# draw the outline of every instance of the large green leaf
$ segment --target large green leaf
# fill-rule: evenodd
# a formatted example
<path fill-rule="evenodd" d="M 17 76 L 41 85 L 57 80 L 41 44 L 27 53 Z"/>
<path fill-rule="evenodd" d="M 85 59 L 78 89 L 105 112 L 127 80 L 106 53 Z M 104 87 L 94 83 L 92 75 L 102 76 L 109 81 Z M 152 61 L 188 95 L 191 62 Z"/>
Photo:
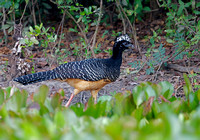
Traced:
<path fill-rule="evenodd" d="M 28 95 L 28 93 L 24 91 L 20 92 L 18 89 L 9 99 L 6 103 L 6 108 L 7 110 L 11 110 L 15 112 L 19 111 L 21 109 L 26 107 L 26 102 Z"/>
<path fill-rule="evenodd" d="M 3 89 L 0 89 L 0 105 L 2 105 L 4 101 L 5 98 L 4 91 Z"/>
<path fill-rule="evenodd" d="M 137 106 L 138 108 L 139 106 L 140 105 L 146 100 L 145 95 L 145 93 L 143 89 L 142 85 L 138 85 L 140 86 L 137 86 L 134 88 L 132 94 L 133 92 L 133 99 L 135 103 Z"/>
<path fill-rule="evenodd" d="M 34 94 L 34 101 L 40 104 L 40 103 L 43 104 L 44 104 L 45 101 L 47 97 L 49 90 L 47 86 L 45 85 L 43 85 L 39 87 L 39 91 L 38 92 Z"/>
<path fill-rule="evenodd" d="M 188 94 L 191 93 L 192 89 L 192 86 L 189 79 L 186 74 L 183 74 L 183 75 L 186 85 L 184 85 L 183 89 L 184 87 L 184 92 L 186 96 L 190 95 Z"/>
<path fill-rule="evenodd" d="M 61 97 L 60 96 L 62 95 L 58 93 L 57 93 L 52 97 L 51 102 L 51 106 L 52 106 L 54 110 L 61 105 L 61 103 L 60 99 Z"/>
<path fill-rule="evenodd" d="M 58 127 L 56 128 L 60 128 L 59 129 L 64 127 L 65 123 L 65 117 L 61 111 L 60 111 L 56 112 L 56 113 L 54 117 L 54 119 L 55 125 Z"/>
<path fill-rule="evenodd" d="M 148 85 L 145 89 L 146 100 L 147 99 L 153 96 L 156 97 L 158 97 L 156 95 L 156 91 L 152 88 L 153 87 L 149 85 L 149 87 Z"/>
<path fill-rule="evenodd" d="M 27 106 L 26 101 L 28 96 L 28 92 L 16 90 L 12 96 L 5 99 L 2 93 L 0 97 L 4 98 L 0 107 L 0 139 L 100 139 L 98 140 L 105 139 L 153 139 L 182 139 L 186 138 L 193 139 L 198 139 L 200 136 L 200 107 L 199 103 L 200 95 L 200 90 L 193 92 L 192 91 L 188 94 L 189 100 L 176 99 L 175 97 L 169 97 L 173 91 L 172 85 L 166 82 L 162 82 L 158 84 L 154 84 L 147 82 L 135 87 L 132 94 L 128 93 L 124 94 L 120 93 L 113 94 L 111 100 L 102 102 L 100 101 L 95 105 L 91 97 L 88 103 L 88 107 L 84 112 L 84 105 L 79 103 L 68 108 L 61 107 L 60 98 L 61 94 L 57 93 L 51 99 L 47 97 L 48 93 L 48 88 L 45 86 L 41 86 L 38 92 L 34 94 L 34 102 L 29 101 Z M 164 102 L 160 103 L 152 99 L 156 98 L 157 94 L 161 94 L 166 97 L 172 102 L 170 103 Z M 0 90 L 0 94 L 3 92 L 10 95 L 10 89 Z M 190 85 L 188 81 L 187 80 L 186 85 Z M 29 100 L 33 98 L 30 97 Z"/>
<path fill-rule="evenodd" d="M 161 95 L 162 95 L 167 99 L 171 98 L 173 93 L 174 93 L 174 89 L 172 84 L 167 81 L 162 81 L 164 82 L 160 82 L 159 84 L 161 87 L 161 92 L 160 90 Z"/>

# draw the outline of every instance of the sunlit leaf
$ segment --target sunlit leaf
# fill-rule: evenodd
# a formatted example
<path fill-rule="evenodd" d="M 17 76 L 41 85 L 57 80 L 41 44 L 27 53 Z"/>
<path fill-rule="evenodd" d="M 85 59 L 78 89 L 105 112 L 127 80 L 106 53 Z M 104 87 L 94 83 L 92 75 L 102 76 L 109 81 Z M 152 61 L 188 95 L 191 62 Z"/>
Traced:
<path fill-rule="evenodd" d="M 192 90 L 192 87 L 189 79 L 186 74 L 183 74 L 184 79 L 186 84 L 184 87 L 184 92 L 187 97 Z"/>
<path fill-rule="evenodd" d="M 29 28 L 30 32 L 34 32 L 33 27 L 30 26 Z"/>
<path fill-rule="evenodd" d="M 145 118 L 144 118 L 140 120 L 139 123 L 139 128 L 145 127 L 148 123 L 149 124 L 148 120 Z"/>
<path fill-rule="evenodd" d="M 99 102 L 96 104 L 94 104 L 92 100 L 89 100 L 88 105 L 88 107 L 86 111 L 82 113 L 85 115 L 91 116 L 95 118 L 97 118 L 101 116 L 105 116 L 106 114 L 106 106 L 107 102 Z"/>
<path fill-rule="evenodd" d="M 196 92 L 198 100 L 200 101 L 200 90 L 199 88 Z"/>
<path fill-rule="evenodd" d="M 11 26 L 8 24 L 6 24 L 1 27 L 2 30 L 7 29 Z"/>
<path fill-rule="evenodd" d="M 159 84 L 161 87 L 161 94 L 167 99 L 171 98 L 172 95 L 174 91 L 173 85 L 170 83 L 166 81 L 162 81 L 164 82 L 160 82 Z"/>
<path fill-rule="evenodd" d="M 136 105 L 138 106 L 144 102 L 145 100 L 145 94 L 143 89 L 141 85 L 140 85 L 136 87 L 135 87 L 133 91 L 133 98 Z"/>
<path fill-rule="evenodd" d="M 57 111 L 54 117 L 54 121 L 57 127 L 59 128 L 63 128 L 65 124 L 65 117 L 64 119 L 65 115 L 64 117 L 63 114 L 60 110 L 58 113 Z"/>
<path fill-rule="evenodd" d="M 98 103 L 100 101 L 102 102 L 109 101 L 107 102 L 111 101 L 112 97 L 113 96 L 105 95 L 104 96 L 100 96 L 98 99 Z"/>
<path fill-rule="evenodd" d="M 1 120 L 2 118 L 3 120 L 7 118 L 5 117 L 8 117 L 8 110 L 6 109 L 6 105 L 2 105 L 4 106 L 1 106 L 0 113 Z"/>
<path fill-rule="evenodd" d="M 39 42 L 35 37 L 31 37 L 30 40 L 32 42 L 35 44 L 39 44 Z"/>
<path fill-rule="evenodd" d="M 7 87 L 5 90 L 6 96 L 6 98 L 7 100 L 10 96 L 10 92 L 12 87 Z"/>
<path fill-rule="evenodd" d="M 8 30 L 8 33 L 11 33 L 12 32 L 14 27 L 10 27 Z"/>
<path fill-rule="evenodd" d="M 195 109 L 199 106 L 198 93 L 199 92 L 197 92 L 189 94 L 189 106 L 191 110 Z"/>
<path fill-rule="evenodd" d="M 132 116 L 134 116 L 137 120 L 141 120 L 143 117 L 143 106 L 142 106 L 138 108 L 133 111 Z"/>
<path fill-rule="evenodd" d="M 136 105 L 133 100 L 133 94 L 128 95 L 130 96 L 125 97 L 122 103 L 123 103 L 123 109 L 125 114 L 129 115 L 136 109 Z"/>
<path fill-rule="evenodd" d="M 51 106 L 52 106 L 54 110 L 59 106 L 60 106 L 61 102 L 60 101 L 60 95 L 61 94 L 57 93 L 52 97 L 51 102 Z"/>
<path fill-rule="evenodd" d="M 4 96 L 4 90 L 2 89 L 0 89 L 0 105 L 2 105 L 4 101 L 5 97 L 4 98 L 5 94 Z"/>
<path fill-rule="evenodd" d="M 38 92 L 34 94 L 34 101 L 40 104 L 40 103 L 43 104 L 44 104 L 45 101 L 47 97 L 49 90 L 47 86 L 45 85 L 43 85 L 39 87 L 39 91 Z"/>
<path fill-rule="evenodd" d="M 24 106 L 22 106 L 23 99 L 20 97 L 22 97 L 20 92 L 18 91 L 14 93 L 7 102 L 6 104 L 6 108 L 7 110 L 11 110 L 16 112 L 19 111 L 20 108 Z"/>
<path fill-rule="evenodd" d="M 123 106 L 122 101 L 123 103 L 124 98 L 123 94 L 119 93 L 118 93 L 114 95 L 115 101 L 115 105 L 113 109 L 114 113 L 118 114 L 119 115 L 123 115 L 124 113 Z"/>
<path fill-rule="evenodd" d="M 146 99 L 149 99 L 151 97 L 156 97 L 156 93 L 154 89 L 150 86 L 147 86 L 145 90 Z"/>

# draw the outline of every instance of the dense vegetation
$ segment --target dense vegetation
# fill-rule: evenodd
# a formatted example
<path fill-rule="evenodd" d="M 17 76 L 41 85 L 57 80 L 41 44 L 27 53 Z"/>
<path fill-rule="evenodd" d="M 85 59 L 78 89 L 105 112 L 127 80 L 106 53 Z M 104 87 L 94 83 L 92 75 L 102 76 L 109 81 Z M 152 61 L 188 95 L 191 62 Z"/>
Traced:
<path fill-rule="evenodd" d="M 191 90 L 191 84 L 185 74 L 185 78 L 184 93 L 187 95 L 185 99 L 178 99 L 173 96 L 174 88 L 169 82 L 161 82 L 158 84 L 144 83 L 134 88 L 132 92 L 127 92 L 126 94 L 118 93 L 114 94 L 111 98 L 109 97 L 103 96 L 99 99 L 98 104 L 94 105 L 93 101 L 89 100 L 89 104 L 87 110 L 83 112 L 84 106 L 83 104 L 77 104 L 67 108 L 61 106 L 62 93 L 57 93 L 51 98 L 48 97 L 48 86 L 41 86 L 38 91 L 38 92 L 28 97 L 28 92 L 9 88 L 0 91 L 1 101 L 0 100 L 1 108 L 0 113 L 1 119 L 0 124 L 0 138 L 3 139 L 154 139 L 183 139 L 187 138 L 192 139 L 198 139 L 200 136 L 200 104 L 199 106 L 200 98 L 200 89 L 193 93 Z M 157 100 L 158 96 L 163 97 L 168 100 Z"/>
<path fill-rule="evenodd" d="M 112 50 L 108 47 L 112 42 L 107 41 L 121 33 L 128 33 L 133 38 L 133 42 L 139 53 L 137 58 L 128 63 L 129 67 L 124 70 L 125 75 L 139 73 L 139 75 L 150 75 L 155 82 L 146 82 L 140 83 L 123 93 L 114 92 L 100 97 L 97 104 L 94 104 L 91 98 L 88 103 L 88 108 L 84 111 L 85 105 L 78 103 L 65 109 L 62 105 L 65 95 L 64 91 L 60 90 L 50 96 L 48 86 L 42 85 L 36 93 L 28 94 L 28 91 L 18 89 L 13 86 L 11 87 L 7 86 L 0 89 L 0 139 L 110 139 L 150 139 L 154 140 L 169 139 L 199 139 L 200 135 L 200 72 L 199 65 L 200 51 L 199 47 L 200 33 L 200 2 L 193 0 L 122 0 L 90 1 L 84 2 L 80 0 L 75 1 L 69 0 L 34 0 L 30 1 L 16 0 L 0 0 L 0 21 L 1 25 L 0 40 L 0 55 L 1 59 L 0 74 L 0 87 L 2 79 L 6 79 L 7 84 L 14 77 L 32 72 L 33 73 L 38 70 L 37 57 L 41 58 L 45 58 L 45 62 L 40 63 L 40 69 L 47 65 L 51 68 L 56 65 L 66 63 L 71 60 L 81 60 L 87 58 L 112 55 Z M 181 76 L 178 87 L 168 81 L 159 80 L 158 76 L 162 74 L 161 70 L 173 63 L 182 65 L 174 69 L 181 72 Z M 181 92 L 182 97 L 178 98 Z M 182 68 L 186 65 L 187 69 Z"/>

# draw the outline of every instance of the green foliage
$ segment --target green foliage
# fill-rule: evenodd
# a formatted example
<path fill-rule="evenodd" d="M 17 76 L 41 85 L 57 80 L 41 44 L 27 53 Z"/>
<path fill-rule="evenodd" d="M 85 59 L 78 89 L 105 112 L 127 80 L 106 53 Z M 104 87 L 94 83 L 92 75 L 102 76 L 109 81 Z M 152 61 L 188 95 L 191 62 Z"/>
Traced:
<path fill-rule="evenodd" d="M 182 138 L 186 136 L 192 139 L 198 139 L 200 135 L 200 128 L 198 124 L 200 123 L 200 108 L 199 104 L 200 100 L 200 89 L 193 93 L 191 90 L 191 85 L 189 80 L 185 75 L 184 77 L 187 90 L 184 90 L 187 100 L 177 99 L 171 95 L 174 93 L 172 84 L 168 82 L 161 82 L 158 84 L 154 84 L 149 82 L 140 84 L 133 89 L 132 93 L 128 92 L 126 94 L 118 93 L 112 93 L 110 100 L 99 100 L 96 106 L 90 98 L 87 110 L 83 111 L 85 105 L 79 104 L 73 105 L 69 108 L 61 107 L 61 94 L 57 93 L 50 98 L 47 97 L 48 91 L 48 86 L 41 86 L 38 91 L 33 97 L 28 95 L 28 93 L 24 91 L 14 90 L 10 88 L 4 89 L 0 89 L 0 115 L 1 119 L 0 124 L 0 138 L 3 139 L 120 139 L 132 139 L 133 137 L 137 139 L 169 139 Z M 163 102 L 159 103 L 156 98 L 161 95 L 172 103 Z M 10 96 L 10 91 L 14 91 L 12 96 Z"/>
<path fill-rule="evenodd" d="M 170 1 L 163 1 L 163 5 L 161 5 L 170 11 L 167 14 L 166 27 L 167 29 L 165 30 L 167 34 L 167 41 L 174 44 L 175 47 L 176 45 L 175 51 L 176 51 L 175 55 L 185 48 L 185 49 L 189 48 L 193 45 L 197 45 L 200 39 L 200 22 L 198 18 L 200 13 L 199 11 L 198 13 L 198 9 L 200 6 L 200 2 L 193 1 L 185 2 L 181 1 L 183 0 L 179 0 L 178 3 L 178 4 L 173 3 Z M 182 56 L 184 54 L 190 55 L 190 58 L 194 53 L 196 51 L 193 51 L 191 55 L 187 52 L 183 52 L 176 57 L 176 59 L 182 59 L 181 55 Z"/>
<path fill-rule="evenodd" d="M 147 56 L 149 60 L 146 63 L 148 67 L 146 70 L 146 74 L 148 75 L 154 73 L 155 73 L 155 68 L 165 62 L 166 62 L 169 57 L 170 56 L 166 56 L 165 51 L 165 47 L 164 49 L 163 44 L 159 44 L 161 45 L 156 49 L 155 47 L 149 48 L 151 49 L 148 49 L 152 51 L 148 51 L 146 54 L 146 56 Z M 142 62 L 138 61 L 134 61 L 134 62 L 128 64 L 132 66 L 131 67 L 136 69 L 137 70 L 141 69 L 142 68 L 144 64 Z"/>
<path fill-rule="evenodd" d="M 74 23 L 74 24 L 73 28 L 69 28 L 69 31 L 81 34 L 79 38 L 79 44 L 74 43 L 70 45 L 75 49 L 73 51 L 75 56 L 85 56 L 85 58 L 89 58 L 91 55 L 91 51 L 90 51 L 88 46 L 92 44 L 91 43 L 87 37 L 87 34 L 92 26 L 97 26 L 98 23 L 97 20 L 99 16 L 101 17 L 100 13 L 100 9 L 93 5 L 91 6 L 85 7 L 77 2 L 69 1 L 67 1 L 67 6 L 66 3 L 64 0 L 59 0 L 61 1 L 57 1 L 56 3 L 63 13 L 67 11 L 67 18 L 71 18 Z M 97 53 L 98 49 L 97 47 L 96 50 L 91 50 L 95 53 Z"/>
<path fill-rule="evenodd" d="M 171 56 L 166 56 L 165 49 L 161 43 L 160 45 L 161 38 L 158 33 L 160 32 L 159 30 L 155 31 L 153 31 L 153 34 L 149 40 L 149 42 L 151 46 L 147 48 L 146 56 L 148 61 L 144 62 L 136 61 L 132 63 L 130 63 L 131 66 L 138 70 L 139 70 L 145 65 L 149 66 L 146 70 L 146 74 L 152 74 L 156 72 L 155 69 L 159 70 L 161 65 L 166 62 L 172 60 L 170 59 L 178 60 L 183 59 L 184 55 L 188 57 L 188 59 L 197 54 L 200 52 L 198 46 L 200 39 L 200 25 L 198 8 L 200 7 L 200 2 L 192 1 L 188 2 L 184 2 L 180 0 L 178 2 L 178 4 L 174 3 L 170 0 L 168 1 L 162 1 L 162 3 L 161 7 L 163 7 L 167 9 L 169 11 L 165 14 L 167 14 L 166 25 L 166 38 L 165 36 L 166 41 L 174 46 L 173 49 L 173 53 L 169 55 Z M 156 46 L 159 42 L 160 46 L 157 48 Z M 198 87 L 198 85 L 195 86 Z"/>
<path fill-rule="evenodd" d="M 147 64 L 149 67 L 150 68 L 146 69 L 146 72 L 149 76 L 149 74 L 154 73 L 154 69 L 156 65 L 157 66 L 159 64 L 161 64 L 167 60 L 169 56 L 166 56 L 165 53 L 165 49 L 161 43 L 158 49 L 154 49 L 154 53 L 152 54 L 151 58 L 147 63 Z"/>
<path fill-rule="evenodd" d="M 4 26 L 1 27 L 2 31 L 3 29 L 8 30 L 8 33 L 11 33 L 13 31 L 14 27 L 14 23 L 10 21 L 7 21 L 6 25 L 5 23 Z"/>
<path fill-rule="evenodd" d="M 122 0 L 121 3 L 122 5 L 124 10 L 129 18 L 132 24 L 134 22 L 136 18 L 140 20 L 142 20 L 142 18 L 144 14 L 143 12 L 152 10 L 149 8 L 151 7 L 145 6 L 144 5 L 148 2 L 145 0 L 135 0 L 134 3 L 132 3 L 128 0 Z M 141 3 L 146 3 L 144 4 Z"/>
<path fill-rule="evenodd" d="M 34 95 L 34 101 L 38 103 L 39 104 L 44 104 L 45 101 L 48 94 L 48 87 L 44 85 L 39 88 L 39 92 L 35 94 Z"/>
<path fill-rule="evenodd" d="M 7 1 L 1 0 L 0 3 L 0 7 L 3 8 L 3 7 L 7 9 L 11 7 L 12 5 L 12 1 L 10 0 L 5 0 Z"/>
<path fill-rule="evenodd" d="M 97 47 L 94 48 L 94 53 L 97 54 L 101 52 L 101 48 L 100 50 L 101 46 L 101 44 L 99 43 Z"/>
<path fill-rule="evenodd" d="M 31 73 L 35 73 L 35 67 L 33 65 L 32 68 Z"/>
<path fill-rule="evenodd" d="M 59 35 L 59 36 L 55 33 L 55 29 L 54 27 L 50 28 L 51 27 L 46 28 L 42 25 L 44 24 L 42 22 L 39 26 L 37 25 L 34 26 L 34 28 L 30 26 L 28 31 L 24 31 L 25 36 L 24 38 L 20 40 L 20 42 L 22 45 L 21 47 L 25 48 L 28 47 L 35 45 L 37 45 L 41 47 L 43 47 L 43 51 L 44 51 L 46 57 L 46 50 L 49 49 L 50 49 L 51 53 L 51 55 L 54 59 L 55 56 L 54 55 L 55 53 L 57 55 L 57 59 L 60 64 L 64 63 L 63 60 L 63 58 L 68 56 L 71 53 L 65 50 L 67 49 L 65 49 L 55 48 L 56 44 L 57 46 L 58 40 L 57 42 L 58 38 L 64 39 L 63 38 L 64 34 Z M 33 72 L 34 70 L 34 66 L 32 70 Z M 49 59 L 50 58 L 47 58 L 47 62 Z"/>
<path fill-rule="evenodd" d="M 200 89 L 200 83 L 199 85 L 197 81 L 198 77 L 198 74 L 196 73 L 192 73 L 188 75 L 192 80 L 190 81 L 194 84 L 194 88 Z"/>
<path fill-rule="evenodd" d="M 28 47 L 33 45 L 36 44 L 46 48 L 50 46 L 50 43 L 54 43 L 57 39 L 57 35 L 56 35 L 53 33 L 49 33 L 49 30 L 50 28 L 45 29 L 45 26 L 44 28 L 42 23 L 39 25 L 41 26 L 35 25 L 35 29 L 32 29 L 34 28 L 30 26 L 29 29 L 29 31 L 25 32 L 25 38 L 20 40 L 20 43 L 25 45 L 21 47 Z"/>
<path fill-rule="evenodd" d="M 72 14 L 76 20 L 77 23 L 79 23 L 84 26 L 83 30 L 86 34 L 87 33 L 89 28 L 89 24 L 90 22 L 92 26 L 96 25 L 96 20 L 92 20 L 91 15 L 95 16 L 95 14 L 99 14 L 94 12 L 97 10 L 98 10 L 96 6 L 90 6 L 87 8 L 82 5 L 78 3 L 76 3 L 75 6 L 73 5 L 62 6 L 62 8 L 66 8 L 69 9 L 70 14 Z M 76 25 L 75 28 L 70 28 L 70 31 L 77 32 L 78 32 L 77 27 Z"/>
<path fill-rule="evenodd" d="M 59 64 L 67 63 L 68 62 L 62 60 L 65 60 L 63 59 L 69 56 L 70 54 L 71 56 L 71 52 L 66 49 L 67 48 L 59 49 L 61 48 L 56 48 L 55 53 L 56 56 L 58 56 L 57 61 L 58 59 Z M 70 45 L 71 45 L 71 44 L 70 43 Z"/>
<path fill-rule="evenodd" d="M 153 84 L 149 82 L 145 83 L 143 83 L 133 89 L 133 98 L 136 106 L 139 107 L 143 102 L 148 100 L 151 97 L 156 97 L 156 98 L 160 96 L 161 95 L 163 95 L 166 99 L 170 99 L 173 93 L 173 86 L 168 82 L 160 82 L 160 83 L 156 85 L 157 84 Z"/>

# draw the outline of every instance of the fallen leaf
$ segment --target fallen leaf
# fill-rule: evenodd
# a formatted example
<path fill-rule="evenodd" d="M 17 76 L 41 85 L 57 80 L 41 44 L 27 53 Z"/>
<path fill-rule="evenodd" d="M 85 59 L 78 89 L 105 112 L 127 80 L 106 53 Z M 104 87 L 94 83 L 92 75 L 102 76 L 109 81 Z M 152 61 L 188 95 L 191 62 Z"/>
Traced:
<path fill-rule="evenodd" d="M 38 64 L 38 67 L 43 67 L 47 65 L 48 63 L 45 61 L 40 61 L 36 64 Z"/>
<path fill-rule="evenodd" d="M 10 49 L 6 47 L 2 47 L 1 49 L 0 47 L 0 54 L 5 54 L 6 55 L 11 53 L 11 50 Z"/>
<path fill-rule="evenodd" d="M 10 59 L 6 58 L 1 58 L 2 61 L 8 61 Z"/>
<path fill-rule="evenodd" d="M 31 63 L 32 61 L 29 59 L 25 59 L 25 62 Z"/>
<path fill-rule="evenodd" d="M 194 74 L 194 71 L 192 70 L 191 69 L 190 74 Z"/>

